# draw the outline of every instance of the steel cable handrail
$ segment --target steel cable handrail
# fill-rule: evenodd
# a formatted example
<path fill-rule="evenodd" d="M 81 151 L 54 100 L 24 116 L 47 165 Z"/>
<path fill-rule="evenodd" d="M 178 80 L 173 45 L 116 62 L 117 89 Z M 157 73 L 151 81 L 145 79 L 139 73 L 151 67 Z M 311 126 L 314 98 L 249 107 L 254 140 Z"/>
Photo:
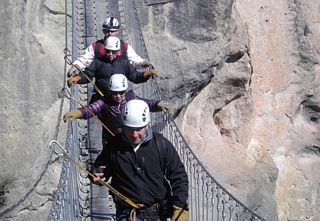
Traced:
<path fill-rule="evenodd" d="M 79 219 L 77 218 L 80 217 L 79 196 L 79 187 L 77 186 L 79 181 L 78 176 L 79 172 L 67 161 L 63 161 L 59 183 L 56 192 L 54 196 L 54 201 L 47 220 L 61 220 L 59 221 Z M 77 145 L 78 141 L 78 126 L 74 123 L 69 123 L 67 130 L 66 145 L 65 145 L 67 152 L 78 159 L 78 155 L 74 151 L 78 149 Z M 65 58 L 65 74 L 64 78 L 66 79 L 66 66 L 68 62 L 68 57 L 72 55 L 69 53 L 67 35 L 68 37 L 68 16 L 68 9 L 67 5 L 69 1 L 65 0 L 65 33 L 66 37 Z M 73 0 L 72 5 L 72 11 L 73 17 L 77 17 L 77 10 L 75 2 Z M 72 42 L 72 46 L 76 45 L 76 38 L 73 31 Z M 76 108 L 76 104 L 74 102 L 70 102 L 70 109 Z M 73 48 L 73 52 L 72 56 L 77 56 L 77 50 Z M 73 28 L 75 27 L 76 20 L 72 18 Z M 66 81 L 64 79 L 64 86 L 66 85 Z"/>

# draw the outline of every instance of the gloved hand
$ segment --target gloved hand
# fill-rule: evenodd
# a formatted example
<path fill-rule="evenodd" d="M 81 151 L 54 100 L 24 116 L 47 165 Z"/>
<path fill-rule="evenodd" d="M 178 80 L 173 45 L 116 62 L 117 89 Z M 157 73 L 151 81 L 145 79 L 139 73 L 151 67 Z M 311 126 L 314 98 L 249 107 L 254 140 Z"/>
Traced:
<path fill-rule="evenodd" d="M 144 68 L 151 66 L 149 67 L 153 67 L 151 68 L 154 69 L 154 66 L 152 62 L 148 60 L 144 60 L 144 61 L 140 63 L 141 67 L 145 67 Z"/>
<path fill-rule="evenodd" d="M 171 218 L 171 221 L 189 221 L 189 213 L 186 209 L 185 211 L 184 209 L 177 206 L 173 205 L 173 214 Z"/>
<path fill-rule="evenodd" d="M 82 117 L 81 112 L 79 109 L 75 109 L 65 114 L 63 117 L 64 122 L 67 122 L 68 120 L 79 119 Z"/>
<path fill-rule="evenodd" d="M 78 70 L 79 72 L 80 68 L 78 65 L 72 65 L 68 71 L 67 73 L 67 77 L 70 78 L 70 77 L 75 75 L 72 73 Z"/>
<path fill-rule="evenodd" d="M 78 83 L 81 79 L 81 77 L 77 75 L 78 76 L 74 76 L 70 78 L 67 80 L 67 84 L 69 88 L 73 86 Z"/>
<path fill-rule="evenodd" d="M 154 79 L 158 77 L 157 74 L 157 72 L 154 68 L 153 70 L 148 70 L 144 71 L 144 78 L 149 79 L 151 77 Z"/>
<path fill-rule="evenodd" d="M 159 101 L 157 105 L 159 109 L 160 109 L 165 112 L 170 112 L 168 113 L 173 114 L 173 109 L 170 103 L 169 103 L 165 101 Z"/>
<path fill-rule="evenodd" d="M 100 185 L 102 184 L 98 181 L 102 180 L 100 181 L 106 181 L 106 177 L 104 176 L 104 172 L 106 168 L 106 166 L 101 166 L 97 168 L 92 172 L 95 177 L 91 177 L 91 181 L 96 184 L 99 185 Z"/>

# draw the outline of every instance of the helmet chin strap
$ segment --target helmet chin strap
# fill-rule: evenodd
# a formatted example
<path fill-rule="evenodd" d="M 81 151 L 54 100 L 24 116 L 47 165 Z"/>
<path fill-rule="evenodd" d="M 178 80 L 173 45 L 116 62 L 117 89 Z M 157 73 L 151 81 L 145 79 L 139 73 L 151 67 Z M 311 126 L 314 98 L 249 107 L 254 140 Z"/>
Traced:
<path fill-rule="evenodd" d="M 146 132 L 144 136 L 144 137 L 141 142 L 134 147 L 134 148 L 135 153 L 140 147 L 142 143 L 143 143 L 148 139 L 149 125 L 147 125 L 146 128 Z"/>
<path fill-rule="evenodd" d="M 140 147 L 144 140 L 142 140 L 139 144 L 134 147 L 134 151 L 137 152 L 137 151 Z"/>

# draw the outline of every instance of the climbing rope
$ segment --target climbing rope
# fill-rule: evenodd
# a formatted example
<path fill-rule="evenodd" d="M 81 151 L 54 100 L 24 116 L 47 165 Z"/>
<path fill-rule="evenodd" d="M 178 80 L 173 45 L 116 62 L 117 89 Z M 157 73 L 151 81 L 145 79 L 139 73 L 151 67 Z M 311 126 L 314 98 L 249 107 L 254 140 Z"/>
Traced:
<path fill-rule="evenodd" d="M 92 84 L 97 92 L 102 96 L 104 96 L 104 95 L 101 91 L 96 85 L 89 77 L 88 75 L 77 66 L 76 65 L 74 66 L 79 72 L 79 73 L 83 74 L 88 81 Z M 66 62 L 70 65 L 72 65 L 72 62 L 68 56 L 65 56 L 65 58 Z M 71 52 L 67 49 L 64 49 L 68 51 L 69 54 Z"/>
<path fill-rule="evenodd" d="M 96 178 L 95 175 L 90 172 L 84 168 L 77 162 L 68 155 L 65 149 L 58 141 L 54 140 L 53 139 L 50 143 L 49 147 L 50 147 L 52 151 L 60 157 L 64 157 L 64 159 L 69 161 L 71 162 L 82 171 L 86 173 L 88 175 L 93 178 Z M 131 206 L 136 209 L 140 208 L 144 205 L 139 205 L 135 203 L 127 197 L 122 194 L 109 184 L 102 180 L 97 181 L 102 185 L 106 187 L 111 191 L 117 196 Z M 57 147 L 59 147 L 59 149 L 55 148 L 53 148 L 53 144 L 56 144 Z"/>
<path fill-rule="evenodd" d="M 66 97 L 66 98 L 75 102 L 79 104 L 81 107 L 86 109 L 106 130 L 113 136 L 115 136 L 115 134 L 100 120 L 88 107 L 84 105 L 80 102 L 73 98 L 68 90 L 64 87 L 59 94 L 59 97 Z"/>

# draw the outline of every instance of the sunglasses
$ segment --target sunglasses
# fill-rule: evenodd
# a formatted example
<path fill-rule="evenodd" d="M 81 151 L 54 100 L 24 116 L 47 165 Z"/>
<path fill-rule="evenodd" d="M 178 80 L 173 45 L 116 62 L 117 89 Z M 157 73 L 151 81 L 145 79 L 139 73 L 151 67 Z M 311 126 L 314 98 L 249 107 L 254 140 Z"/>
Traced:
<path fill-rule="evenodd" d="M 117 51 L 110 50 L 106 50 L 106 54 L 113 53 L 111 54 L 115 54 L 119 51 L 115 50 Z"/>
<path fill-rule="evenodd" d="M 118 31 L 113 31 L 105 29 L 103 29 L 103 33 L 105 34 L 117 32 Z"/>
<path fill-rule="evenodd" d="M 112 96 L 113 95 L 115 95 L 120 94 L 118 95 L 122 95 L 127 91 L 111 91 Z"/>

